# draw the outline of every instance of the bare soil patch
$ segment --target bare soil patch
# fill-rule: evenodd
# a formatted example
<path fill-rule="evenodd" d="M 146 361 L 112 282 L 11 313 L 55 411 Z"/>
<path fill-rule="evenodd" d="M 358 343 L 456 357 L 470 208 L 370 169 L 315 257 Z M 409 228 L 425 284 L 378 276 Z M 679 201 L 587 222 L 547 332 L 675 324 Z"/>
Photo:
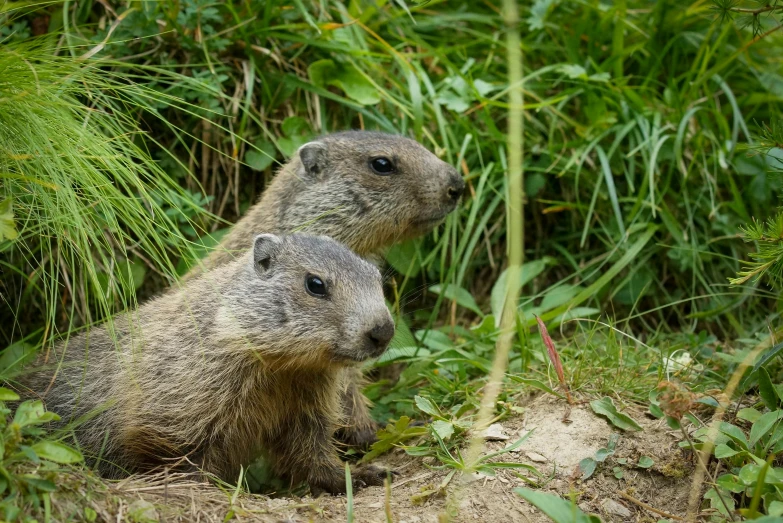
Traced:
<path fill-rule="evenodd" d="M 489 441 L 488 450 L 498 450 L 532 431 L 521 447 L 503 456 L 501 460 L 531 464 L 545 477 L 538 478 L 543 490 L 575 500 L 584 511 L 599 514 L 607 521 L 656 521 L 662 517 L 642 505 L 675 516 L 684 516 L 693 468 L 692 459 L 677 446 L 677 437 L 662 422 L 645 418 L 642 412 L 627 412 L 645 429 L 638 433 L 620 433 L 614 456 L 599 466 L 590 479 L 582 480 L 579 462 L 606 446 L 613 429 L 607 421 L 595 415 L 586 404 L 568 409 L 564 402 L 540 395 L 530 400 L 523 415 L 501 422 L 503 433 L 510 438 L 506 441 Z M 109 485 L 93 504 L 101 519 L 139 521 L 222 521 L 230 511 L 238 521 L 311 522 L 346 521 L 347 503 L 346 497 L 280 498 L 243 494 L 175 476 L 139 477 Z M 393 468 L 400 473 L 392 487 L 388 500 L 383 487 L 373 487 L 360 490 L 354 494 L 354 514 L 356 522 L 387 522 L 387 503 L 395 523 L 437 523 L 439 515 L 447 511 L 447 497 L 461 486 L 459 475 L 446 482 L 449 471 L 428 468 L 436 463 L 410 456 L 397 449 L 374 463 Z M 476 475 L 460 489 L 451 508 L 453 522 L 485 521 L 550 521 L 545 515 L 514 493 L 513 488 L 530 486 L 509 470 L 500 470 L 495 477 Z M 648 469 L 636 467 L 641 455 L 651 458 L 654 464 Z"/>

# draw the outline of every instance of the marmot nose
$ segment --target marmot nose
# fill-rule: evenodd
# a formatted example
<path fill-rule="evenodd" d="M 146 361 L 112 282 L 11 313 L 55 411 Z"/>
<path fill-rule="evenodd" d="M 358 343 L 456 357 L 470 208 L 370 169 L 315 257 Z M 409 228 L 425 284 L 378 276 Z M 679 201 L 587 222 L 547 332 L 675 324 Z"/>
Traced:
<path fill-rule="evenodd" d="M 371 330 L 366 333 L 366 335 L 372 343 L 376 349 L 385 350 L 394 335 L 394 323 L 390 321 L 385 321 L 375 325 Z"/>
<path fill-rule="evenodd" d="M 455 176 L 451 178 L 451 179 L 447 189 L 447 193 L 449 198 L 455 203 L 460 198 L 464 191 L 465 187 L 465 182 L 459 177 Z"/>

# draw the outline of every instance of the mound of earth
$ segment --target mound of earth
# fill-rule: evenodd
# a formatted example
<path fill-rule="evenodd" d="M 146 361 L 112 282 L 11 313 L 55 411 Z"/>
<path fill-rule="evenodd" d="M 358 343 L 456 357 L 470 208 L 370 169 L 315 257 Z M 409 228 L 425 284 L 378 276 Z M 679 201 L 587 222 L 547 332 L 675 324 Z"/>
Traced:
<path fill-rule="evenodd" d="M 693 470 L 692 458 L 679 449 L 677 436 L 661 421 L 646 419 L 642 413 L 630 413 L 643 428 L 640 432 L 619 432 L 584 405 L 569 407 L 561 400 L 540 396 L 525 405 L 524 415 L 502 421 L 493 431 L 496 441 L 487 441 L 487 451 L 497 451 L 525 435 L 530 435 L 519 448 L 498 458 L 503 461 L 528 464 L 538 470 L 538 475 L 528 470 L 500 469 L 494 477 L 477 474 L 466 480 L 448 469 L 428 468 L 439 464 L 409 456 L 400 449 L 388 454 L 375 463 L 400 472 L 388 495 L 383 487 L 366 488 L 354 493 L 353 513 L 356 522 L 386 522 L 388 513 L 396 523 L 435 523 L 448 509 L 454 522 L 493 521 L 550 521 L 546 516 L 514 492 L 516 487 L 528 487 L 574 499 L 582 510 L 600 515 L 605 521 L 654 521 L 663 517 L 684 518 Z M 224 521 L 230 512 L 240 521 L 298 522 L 321 521 L 346 521 L 348 507 L 346 497 L 273 498 L 245 494 L 172 476 L 135 477 L 108 486 L 104 502 L 92 504 L 98 515 L 107 520 L 152 521 Z M 617 434 L 615 453 L 598 465 L 593 474 L 585 480 L 578 464 L 585 458 L 594 457 L 599 449 L 606 447 L 613 433 Z"/>

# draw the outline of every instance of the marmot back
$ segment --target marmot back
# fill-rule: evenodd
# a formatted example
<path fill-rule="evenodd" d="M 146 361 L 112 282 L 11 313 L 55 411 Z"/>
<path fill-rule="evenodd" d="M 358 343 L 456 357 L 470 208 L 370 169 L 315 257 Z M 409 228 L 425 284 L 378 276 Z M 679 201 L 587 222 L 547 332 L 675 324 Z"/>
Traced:
<path fill-rule="evenodd" d="M 405 137 L 377 132 L 361 131 L 347 131 L 324 136 L 303 146 L 278 173 L 259 201 L 236 224 L 213 253 L 204 260 L 202 266 L 193 268 L 186 278 L 225 263 L 242 253 L 253 235 L 260 232 L 282 234 L 297 232 L 327 235 L 345 244 L 362 257 L 376 256 L 396 242 L 428 233 L 454 209 L 466 185 L 454 168 L 441 160 L 417 142 Z"/>
<path fill-rule="evenodd" d="M 44 400 L 48 408 L 61 415 L 63 422 L 83 418 L 75 433 L 83 450 L 97 460 L 100 470 L 110 476 L 139 471 L 185 455 L 193 462 L 227 480 L 236 481 L 239 469 L 262 452 L 270 456 L 277 473 L 294 481 L 307 480 L 314 490 L 344 491 L 344 473 L 332 439 L 340 416 L 339 393 L 340 370 L 383 352 L 394 333 L 394 325 L 384 301 L 379 270 L 330 238 L 299 235 L 283 237 L 266 234 L 257 236 L 248 254 L 114 320 L 114 336 L 104 325 L 71 339 L 67 347 L 56 347 L 57 358 L 64 356 L 63 365 Z M 27 381 L 31 389 L 41 394 L 52 381 L 52 373 L 41 371 Z M 380 484 L 383 476 L 372 470 L 358 476 L 363 483 Z"/>

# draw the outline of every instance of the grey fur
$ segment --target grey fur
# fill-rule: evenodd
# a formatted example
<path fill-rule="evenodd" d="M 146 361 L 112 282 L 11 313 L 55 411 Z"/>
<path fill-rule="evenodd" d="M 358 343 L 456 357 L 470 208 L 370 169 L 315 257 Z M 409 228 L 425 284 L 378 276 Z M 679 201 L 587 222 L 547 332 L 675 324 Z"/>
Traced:
<path fill-rule="evenodd" d="M 203 263 L 203 267 L 194 268 L 185 278 L 228 262 L 247 248 L 249 239 L 259 232 L 285 233 L 304 232 L 329 236 L 343 243 L 362 257 L 376 257 L 395 242 L 425 234 L 433 229 L 454 209 L 465 184 L 454 168 L 441 160 L 417 142 L 401 136 L 369 131 L 347 131 L 324 136 L 301 147 L 299 152 L 282 168 L 260 199 L 224 238 L 220 245 Z M 397 173 L 380 177 L 371 170 L 369 162 L 380 155 L 395 161 Z"/>
<path fill-rule="evenodd" d="M 394 328 L 384 301 L 379 270 L 330 238 L 299 235 L 279 237 L 266 233 L 256 237 L 246 255 L 115 319 L 116 343 L 106 326 L 98 327 L 54 349 L 64 362 L 53 382 L 51 372 L 40 371 L 29 378 L 27 385 L 40 395 L 52 384 L 44 398 L 48 407 L 66 420 L 88 418 L 76 430 L 81 449 L 96 457 L 104 445 L 100 470 L 111 477 L 161 464 L 161 460 L 187 455 L 206 471 L 235 482 L 241 467 L 263 452 L 272 458 L 277 473 L 294 481 L 307 480 L 313 488 L 337 493 L 344 489 L 344 473 L 331 438 L 339 422 L 341 370 L 385 350 L 388 340 L 372 341 L 369 334 Z M 329 297 L 315 297 L 304 289 L 307 274 L 317 275 L 328 285 Z M 378 484 L 378 473 L 362 482 Z"/>

